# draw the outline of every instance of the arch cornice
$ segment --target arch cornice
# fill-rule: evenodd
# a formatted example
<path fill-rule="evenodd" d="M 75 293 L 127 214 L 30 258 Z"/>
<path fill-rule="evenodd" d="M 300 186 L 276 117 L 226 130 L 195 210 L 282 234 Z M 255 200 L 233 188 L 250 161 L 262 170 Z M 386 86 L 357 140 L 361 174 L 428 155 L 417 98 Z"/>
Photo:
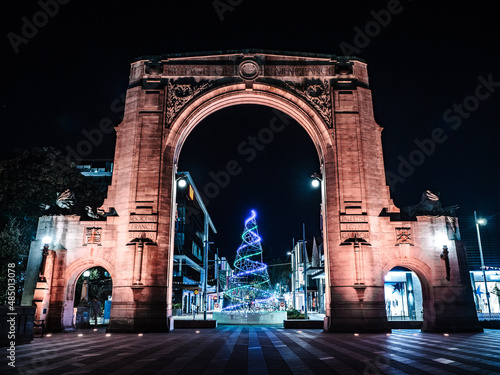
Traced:
<path fill-rule="evenodd" d="M 174 151 L 173 162 L 177 164 L 183 144 L 191 132 L 200 122 L 211 114 L 221 109 L 235 105 L 244 104 L 252 104 L 268 106 L 284 112 L 298 122 L 306 131 L 314 142 L 320 161 L 323 162 L 327 147 L 332 145 L 331 138 L 328 133 L 328 128 L 324 121 L 312 106 L 296 94 L 273 85 L 265 83 L 254 83 L 252 89 L 247 89 L 244 83 L 237 83 L 213 89 L 199 96 L 183 108 L 172 123 L 165 142 L 165 147 L 171 146 Z"/>

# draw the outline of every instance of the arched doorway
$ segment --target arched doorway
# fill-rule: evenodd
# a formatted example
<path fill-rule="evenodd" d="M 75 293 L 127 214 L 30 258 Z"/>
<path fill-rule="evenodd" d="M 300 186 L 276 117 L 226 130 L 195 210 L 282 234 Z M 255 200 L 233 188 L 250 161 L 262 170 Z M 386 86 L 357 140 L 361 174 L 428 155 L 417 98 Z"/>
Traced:
<path fill-rule="evenodd" d="M 333 199 L 326 202 L 326 186 L 336 180 L 335 171 L 331 168 L 325 170 L 325 157 L 334 158 L 322 131 L 325 127 L 324 122 L 317 113 L 302 100 L 286 91 L 266 85 L 254 84 L 254 90 L 243 90 L 239 84 L 215 90 L 188 105 L 173 123 L 166 145 L 164 157 L 165 165 L 174 167 L 164 172 L 173 174 L 170 180 L 165 178 L 164 182 L 166 190 L 172 190 L 172 195 L 170 201 L 164 201 L 164 208 L 170 210 L 170 219 L 169 231 L 170 235 L 169 252 L 169 266 L 167 277 L 171 280 L 168 284 L 172 285 L 175 223 L 175 206 L 171 203 L 176 201 L 177 187 L 175 183 L 179 166 L 180 154 L 183 146 L 190 133 L 207 117 L 213 113 L 222 109 L 239 105 L 258 105 L 273 108 L 274 115 L 261 133 L 263 140 L 270 140 L 277 133 L 284 122 L 289 123 L 291 118 L 301 125 L 311 139 L 318 156 L 319 161 L 318 170 L 323 177 L 321 193 L 322 206 L 321 215 L 325 215 L 329 203 L 334 206 L 337 202 Z M 169 315 L 172 308 L 172 288 L 168 288 L 167 293 L 167 310 Z M 326 241 L 324 246 L 325 264 L 328 264 L 328 245 Z M 329 294 L 325 294 L 325 305 L 329 314 Z M 328 224 L 323 216 L 321 220 L 323 224 L 323 231 L 327 233 L 326 228 Z M 326 273 L 330 272 L 326 266 Z"/>
<path fill-rule="evenodd" d="M 86 269 L 77 280 L 75 288 L 74 309 L 76 309 L 74 324 L 76 328 L 84 328 L 90 326 L 104 326 L 109 323 L 112 299 L 112 281 L 111 276 L 105 268 L 99 266 Z"/>
<path fill-rule="evenodd" d="M 302 224 L 305 223 L 309 247 L 313 248 L 311 238 L 321 236 L 321 190 L 311 186 L 311 174 L 320 172 L 320 162 L 316 148 L 308 134 L 297 122 L 286 114 L 268 106 L 249 104 L 237 104 L 217 111 L 204 118 L 189 135 L 180 153 L 177 177 L 187 174 L 194 181 L 196 194 L 200 196 L 217 230 L 215 244 L 209 246 L 209 289 L 208 310 L 211 311 L 217 302 L 213 261 L 216 249 L 222 262 L 232 267 L 237 248 L 241 243 L 241 232 L 245 217 L 253 208 L 257 213 L 263 250 L 262 256 L 265 263 L 281 258 L 279 263 L 286 262 L 287 253 L 294 244 L 293 239 L 302 238 Z M 173 309 L 175 315 L 180 307 L 186 317 L 192 318 L 189 304 L 182 300 L 182 296 L 191 293 L 193 288 L 203 291 L 203 284 L 200 278 L 202 260 L 197 249 L 202 248 L 203 237 L 197 238 L 196 233 L 203 233 L 202 221 L 185 220 L 186 212 L 201 212 L 200 208 L 188 193 L 193 191 L 188 182 L 188 187 L 176 186 L 176 235 L 175 239 Z M 268 266 L 271 283 L 278 276 L 273 265 Z M 207 143 L 206 138 L 215 136 L 215 141 Z M 218 284 L 221 289 L 225 286 L 224 279 Z"/>
<path fill-rule="evenodd" d="M 92 325 L 109 325 L 112 302 L 112 297 L 115 271 L 113 266 L 108 262 L 102 259 L 93 259 L 85 257 L 73 263 L 68 266 L 65 273 L 65 278 L 66 282 L 65 287 L 64 302 L 61 317 L 61 327 L 63 331 L 72 331 L 79 328 L 88 328 Z M 92 302 L 97 298 L 100 313 L 96 322 L 92 312 Z"/>
<path fill-rule="evenodd" d="M 387 317 L 389 321 L 423 321 L 423 299 L 421 283 L 417 275 L 409 269 L 405 267 L 395 267 L 385 275 L 384 293 L 386 306 Z"/>

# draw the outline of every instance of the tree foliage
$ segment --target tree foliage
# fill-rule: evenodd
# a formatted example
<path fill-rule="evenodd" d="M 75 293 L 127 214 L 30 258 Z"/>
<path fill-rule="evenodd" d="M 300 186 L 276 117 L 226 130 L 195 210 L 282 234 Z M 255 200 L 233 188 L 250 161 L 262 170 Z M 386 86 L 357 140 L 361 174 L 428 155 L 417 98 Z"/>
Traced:
<path fill-rule="evenodd" d="M 44 213 L 40 209 L 41 204 L 49 205 L 55 201 L 59 193 L 69 189 L 76 195 L 78 206 L 87 205 L 93 207 L 99 207 L 103 201 L 103 196 L 91 181 L 83 176 L 68 159 L 63 157 L 61 153 L 52 148 L 36 148 L 29 150 L 18 151 L 17 155 L 12 159 L 0 162 L 0 208 L 3 216 L 23 217 L 37 220 L 39 216 Z"/>
<path fill-rule="evenodd" d="M 68 210 L 58 209 L 55 203 L 58 194 L 69 189 L 75 194 L 76 200 L 75 209 L 84 212 L 84 206 L 99 207 L 103 202 L 103 195 L 96 186 L 79 172 L 68 158 L 63 157 L 62 153 L 52 148 L 33 148 L 35 149 L 18 151 L 12 159 L 0 161 L 0 291 L 6 290 L 7 263 L 16 263 L 16 273 L 19 285 L 17 302 L 19 303 L 29 247 L 36 234 L 39 216 L 50 214 L 70 214 Z M 0 293 L 0 304 L 6 303 L 4 294 Z"/>
<path fill-rule="evenodd" d="M 10 270 L 15 272 L 16 288 L 16 295 L 19 297 L 22 291 L 21 286 L 24 276 L 28 250 L 28 245 L 22 241 L 22 236 L 19 223 L 15 218 L 10 218 L 7 223 L 0 231 L 0 267 L 1 271 L 0 278 L 0 303 L 5 303 L 7 300 L 7 271 L 8 264 L 15 264 L 15 268 Z"/>

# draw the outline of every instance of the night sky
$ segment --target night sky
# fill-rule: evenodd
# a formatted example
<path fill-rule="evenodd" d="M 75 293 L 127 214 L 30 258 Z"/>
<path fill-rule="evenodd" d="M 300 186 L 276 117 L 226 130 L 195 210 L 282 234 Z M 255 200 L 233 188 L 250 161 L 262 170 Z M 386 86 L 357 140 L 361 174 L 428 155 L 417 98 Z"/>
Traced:
<path fill-rule="evenodd" d="M 51 145 L 66 152 L 83 139 L 82 130 L 95 128 L 104 117 L 120 123 L 119 101 L 127 88 L 130 63 L 138 56 L 159 54 L 251 48 L 359 56 L 368 63 L 376 122 L 385 129 L 382 133 L 386 170 L 401 177 L 393 187 L 392 195 L 397 206 L 417 204 L 424 189 L 430 188 L 440 192 L 443 205 L 458 205 L 461 227 L 470 248 L 474 248 L 473 211 L 491 219 L 483 234 L 487 261 L 492 262 L 494 253 L 500 258 L 498 244 L 500 201 L 498 197 L 500 152 L 499 139 L 500 76 L 499 23 L 490 3 L 482 1 L 446 4 L 418 1 L 288 1 L 272 2 L 240 0 L 164 2 L 68 1 L 63 5 L 48 0 L 50 16 L 41 15 L 43 1 L 10 2 L 2 7 L 2 62 L 0 159 L 12 157 L 14 149 Z M 217 112 L 202 122 L 189 137 L 181 154 L 181 169 L 189 169 L 199 189 L 212 180 L 209 173 L 221 171 L 229 160 L 238 160 L 244 169 L 208 206 L 219 234 L 215 242 L 223 254 L 230 255 L 237 249 L 244 220 L 251 208 L 258 210 L 258 223 L 268 254 L 285 254 L 294 239 L 302 237 L 302 223 L 306 222 L 306 236 L 319 235 L 319 192 L 309 188 L 309 175 L 319 171 L 318 157 L 311 141 L 301 127 L 293 121 L 249 163 L 237 151 L 238 145 L 267 125 L 273 114 L 267 107 L 239 106 Z M 441 142 L 429 147 L 423 160 L 413 159 L 418 166 L 401 176 L 402 165 L 416 155 L 414 151 L 435 133 L 442 128 Z M 109 134 L 87 157 L 97 159 L 113 159 L 115 134 Z M 34 30 L 23 25 L 33 17 L 40 26 Z M 227 4 L 224 13 L 217 12 L 214 4 Z"/>

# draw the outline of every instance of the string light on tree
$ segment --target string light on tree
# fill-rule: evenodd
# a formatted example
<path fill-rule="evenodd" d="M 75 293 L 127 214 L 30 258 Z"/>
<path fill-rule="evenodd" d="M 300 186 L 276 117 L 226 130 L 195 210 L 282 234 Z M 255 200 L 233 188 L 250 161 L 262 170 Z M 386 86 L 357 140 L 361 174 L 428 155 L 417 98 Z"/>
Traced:
<path fill-rule="evenodd" d="M 227 297 L 224 310 L 269 309 L 273 306 L 274 295 L 271 291 L 271 286 L 266 263 L 261 262 L 262 249 L 261 242 L 262 240 L 258 233 L 256 218 L 256 212 L 252 209 L 250 217 L 245 220 L 245 227 L 242 236 L 242 242 L 237 251 L 237 255 L 234 264 L 235 274 L 229 278 L 228 285 Z"/>

